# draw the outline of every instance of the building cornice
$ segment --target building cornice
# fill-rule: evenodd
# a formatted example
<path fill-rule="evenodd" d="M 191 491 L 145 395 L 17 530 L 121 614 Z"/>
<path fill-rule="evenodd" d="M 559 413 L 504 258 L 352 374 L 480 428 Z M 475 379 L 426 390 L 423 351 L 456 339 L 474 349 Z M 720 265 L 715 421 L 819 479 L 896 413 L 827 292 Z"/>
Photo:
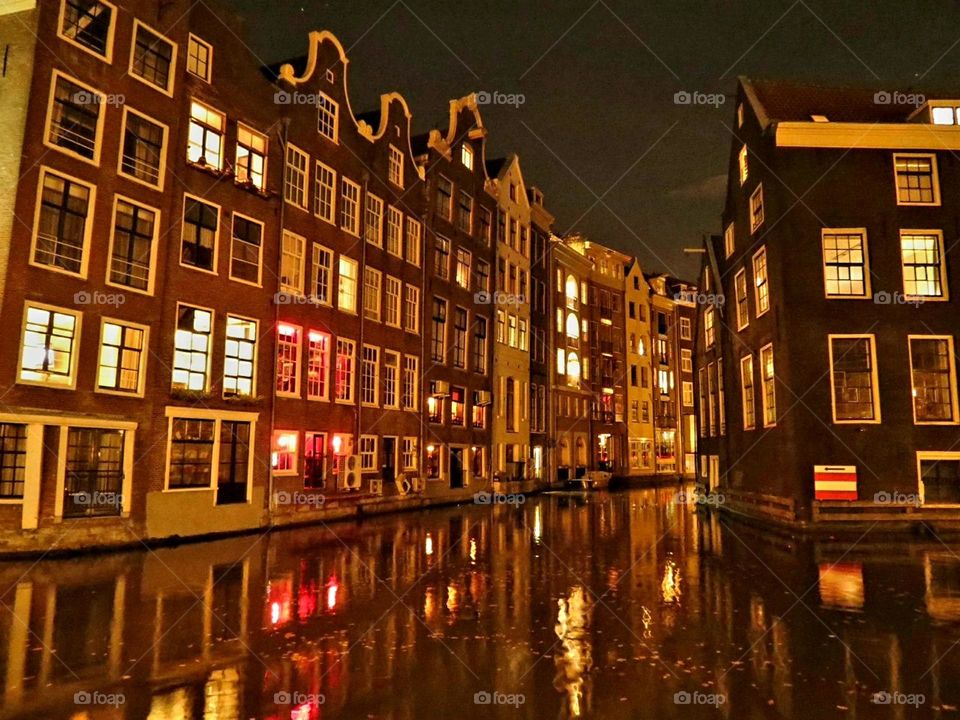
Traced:
<path fill-rule="evenodd" d="M 859 149 L 920 150 L 960 150 L 960 126 L 943 126 L 920 123 L 863 123 L 841 122 L 806 122 L 790 121 L 775 124 L 776 147 Z"/>

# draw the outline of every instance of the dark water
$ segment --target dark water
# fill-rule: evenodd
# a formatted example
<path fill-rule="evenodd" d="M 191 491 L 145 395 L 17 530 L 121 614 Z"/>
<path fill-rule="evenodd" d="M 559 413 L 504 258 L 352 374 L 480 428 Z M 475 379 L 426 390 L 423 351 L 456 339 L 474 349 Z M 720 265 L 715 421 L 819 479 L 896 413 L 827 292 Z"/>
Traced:
<path fill-rule="evenodd" d="M 854 545 L 796 544 L 675 505 L 672 490 L 604 494 L 546 494 L 517 507 L 473 506 L 233 539 L 172 549 L 69 560 L 11 563 L 0 566 L 0 695 L 3 718 L 194 720 L 364 718 L 407 720 L 423 718 L 859 718 L 958 717 L 960 688 L 960 550 L 934 539 L 889 545 L 867 537 Z"/>

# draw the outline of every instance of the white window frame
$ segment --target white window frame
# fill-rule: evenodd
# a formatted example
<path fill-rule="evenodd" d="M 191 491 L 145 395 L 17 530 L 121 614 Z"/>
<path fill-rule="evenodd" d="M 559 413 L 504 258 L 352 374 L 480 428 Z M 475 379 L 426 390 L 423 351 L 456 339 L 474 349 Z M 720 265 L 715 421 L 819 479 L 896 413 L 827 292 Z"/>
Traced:
<path fill-rule="evenodd" d="M 338 261 L 337 284 L 337 309 L 342 312 L 354 315 L 358 314 L 358 300 L 360 296 L 361 288 L 361 279 L 359 275 L 359 263 L 355 260 L 346 255 L 340 254 Z M 344 263 L 353 268 L 353 281 L 352 302 L 349 306 L 345 305 L 344 300 L 345 297 L 343 277 L 344 279 Z"/>
<path fill-rule="evenodd" d="M 751 234 L 754 234 L 763 224 L 765 220 L 765 208 L 762 183 L 760 183 L 751 194 L 749 202 L 749 211 Z M 759 221 L 755 216 L 755 206 L 759 207 Z"/>
<path fill-rule="evenodd" d="M 322 336 L 325 340 L 325 348 L 323 354 L 322 369 L 323 373 L 322 381 L 323 393 L 319 394 L 311 393 L 309 376 L 306 383 L 307 389 L 306 394 L 307 400 L 320 401 L 329 401 L 330 395 L 331 356 L 333 352 L 333 339 L 331 333 L 318 330 L 311 329 L 307 331 L 307 340 L 305 358 L 304 360 L 307 373 L 309 374 L 311 362 L 311 350 L 310 346 L 314 341 L 314 336 Z"/>
<path fill-rule="evenodd" d="M 423 239 L 422 224 L 413 217 L 407 216 L 406 218 L 404 238 L 404 260 L 416 267 L 421 267 L 423 251 Z M 413 259 L 410 250 L 414 243 L 416 246 L 416 253 Z"/>
<path fill-rule="evenodd" d="M 388 181 L 402 189 L 404 186 L 404 180 L 405 160 L 403 152 L 398 148 L 391 143 L 388 147 Z"/>
<path fill-rule="evenodd" d="M 935 153 L 909 152 L 893 153 L 892 158 L 893 163 L 892 167 L 896 202 L 897 206 L 913 206 L 928 207 L 939 206 L 941 203 L 941 199 L 937 158 Z M 933 197 L 933 201 L 929 202 L 917 202 L 907 201 L 902 199 L 898 181 L 897 162 L 901 158 L 921 158 L 930 160 L 931 164 L 931 172 Z"/>
<path fill-rule="evenodd" d="M 339 103 L 334 100 L 325 93 L 319 91 L 317 104 L 318 116 L 317 130 L 319 135 L 336 144 L 339 144 Z M 332 116 L 330 122 L 332 126 L 332 136 L 322 132 L 320 123 L 321 113 L 325 116 Z M 323 107 L 323 103 L 329 103 L 330 108 Z"/>
<path fill-rule="evenodd" d="M 960 460 L 960 451 L 949 451 L 916 451 L 916 468 L 918 493 L 921 505 L 926 505 L 925 496 L 925 489 L 922 477 L 922 469 L 921 462 L 925 460 L 934 460 L 932 461 L 946 460 L 953 461 Z M 953 507 L 959 507 L 955 504 L 945 503 L 931 503 L 929 507 L 938 507 L 942 508 Z"/>
<path fill-rule="evenodd" d="M 746 273 L 746 268 L 740 268 L 734 276 L 735 302 L 736 306 L 737 326 L 737 330 L 741 331 L 747 328 L 750 324 L 749 289 Z M 741 317 L 741 299 L 744 310 L 743 317 Z"/>
<path fill-rule="evenodd" d="M 276 358 L 277 368 L 274 388 L 276 397 L 287 398 L 299 398 L 301 394 L 303 351 L 303 327 L 290 322 L 282 321 L 277 324 L 276 331 Z M 294 355 L 293 390 L 280 391 L 278 384 L 281 376 L 279 371 L 281 343 L 281 328 L 288 328 L 294 331 L 295 343 L 293 343 Z"/>
<path fill-rule="evenodd" d="M 882 423 L 882 414 L 880 401 L 876 338 L 874 334 L 865 333 L 855 334 L 828 334 L 827 338 L 830 385 L 831 389 L 831 405 L 832 423 L 837 424 L 866 425 Z M 870 339 L 872 386 L 872 397 L 875 414 L 874 419 L 838 419 L 836 411 L 836 389 L 834 380 L 833 339 Z"/>
<path fill-rule="evenodd" d="M 105 285 L 122 289 L 123 291 L 150 296 L 154 294 L 159 236 L 159 230 L 161 222 L 161 211 L 155 208 L 117 193 L 114 197 L 112 210 L 108 253 L 105 280 Z M 117 205 L 121 201 L 138 206 L 155 214 L 154 232 L 151 244 L 149 273 L 147 283 L 147 289 L 143 290 L 111 281 L 111 262 L 113 257 L 115 238 Z"/>
<path fill-rule="evenodd" d="M 740 358 L 740 379 L 741 403 L 743 426 L 743 430 L 754 430 L 756 427 L 756 390 L 755 377 L 753 365 L 753 355 L 748 353 Z M 750 405 L 752 409 L 752 421 L 748 423 L 748 419 L 746 411 L 747 407 L 747 394 L 748 390 L 752 394 Z M 750 386 L 748 389 L 744 380 L 749 372 Z"/>
<path fill-rule="evenodd" d="M 165 35 L 135 17 L 131 39 L 128 65 L 126 74 L 147 86 L 169 97 L 173 97 L 177 68 L 178 44 Z M 172 46 L 168 82 L 168 86 L 163 88 L 140 76 L 134 72 L 134 63 L 137 35 L 141 27 L 161 38 Z"/>
<path fill-rule="evenodd" d="M 760 363 L 761 394 L 763 419 L 763 427 L 773 427 L 777 425 L 776 384 L 776 374 L 772 343 L 768 343 L 760 348 L 758 355 Z M 772 407 L 773 417 L 773 421 L 768 421 L 768 411 L 772 409 L 768 406 L 766 385 L 769 381 L 773 386 L 773 402 Z M 764 353 L 769 350 L 771 357 L 771 364 L 773 371 L 769 378 L 766 377 L 766 371 L 767 367 L 764 358 Z"/>
<path fill-rule="evenodd" d="M 738 154 L 738 174 L 740 186 L 743 186 L 746 182 L 749 176 L 749 163 L 748 158 L 749 152 L 746 144 L 743 144 Z"/>
<path fill-rule="evenodd" d="M 148 357 L 150 353 L 150 327 L 148 326 L 126 320 L 111 317 L 103 316 L 100 323 L 100 333 L 98 345 L 97 363 L 94 388 L 97 393 L 127 397 L 135 397 L 140 398 L 144 397 L 144 392 Z M 141 361 L 137 378 L 137 389 L 129 392 L 125 391 L 101 387 L 100 382 L 100 369 L 103 361 L 104 339 L 104 331 L 107 324 L 122 326 L 141 331 L 143 335 L 143 345 L 140 356 Z M 119 373 L 119 359 L 117 369 Z"/>
<path fill-rule="evenodd" d="M 105 50 L 105 54 L 101 55 L 91 48 L 69 37 L 63 33 L 63 24 L 65 19 L 66 9 L 66 0 L 61 0 L 59 14 L 57 22 L 57 36 L 62 40 L 105 62 L 109 65 L 112 64 L 113 56 L 113 49 L 117 24 L 117 17 L 118 9 L 114 4 L 105 0 L 98 1 L 111 9 L 111 22 L 108 30 Z"/>
<path fill-rule="evenodd" d="M 419 287 L 408 283 L 404 285 L 403 308 L 401 318 L 405 331 L 416 335 L 420 334 L 421 295 Z M 406 324 L 407 315 L 406 308 L 412 296 L 413 299 L 414 311 L 412 315 L 415 324 L 412 328 Z"/>
<path fill-rule="evenodd" d="M 340 219 L 339 227 L 346 232 L 357 237 L 360 237 L 361 188 L 359 184 L 341 175 L 340 182 Z M 354 209 L 352 214 L 348 214 L 348 209 L 351 203 Z M 355 193 L 355 198 L 351 200 L 348 194 L 348 189 L 351 193 Z M 349 220 L 350 224 L 344 224 Z"/>
<path fill-rule="evenodd" d="M 725 258 L 731 257 L 735 251 L 735 222 L 731 221 L 726 227 L 724 231 L 724 254 Z"/>
<path fill-rule="evenodd" d="M 335 254 L 333 250 L 315 241 L 312 245 L 311 268 L 311 277 L 310 296 L 317 303 L 328 307 L 332 306 L 332 300 L 336 275 L 334 268 Z M 316 294 L 318 273 L 321 267 L 326 271 L 326 294 L 322 297 Z M 320 257 L 322 253 L 326 253 L 329 258 L 328 263 L 323 264 Z"/>
<path fill-rule="evenodd" d="M 180 216 L 180 233 L 177 237 L 177 254 L 179 266 L 195 271 L 213 275 L 218 274 L 219 242 L 222 221 L 223 211 L 220 205 L 202 197 L 184 192 Z M 216 208 L 217 212 L 217 225 L 214 235 L 214 242 L 212 252 L 212 268 L 208 269 L 188 264 L 183 262 L 183 229 L 188 199 Z"/>
<path fill-rule="evenodd" d="M 31 243 L 28 264 L 41 269 L 83 279 L 87 279 L 96 202 L 96 186 L 59 170 L 46 166 L 41 166 L 38 179 L 33 227 L 31 233 Z M 39 236 L 43 194 L 44 180 L 49 175 L 57 176 L 88 189 L 88 205 L 84 231 L 80 272 L 76 273 L 51 265 L 40 263 L 35 260 Z M 156 237 L 158 223 L 155 223 L 154 233 Z M 111 221 L 115 221 L 115 213 L 111 217 Z M 113 223 L 111 229 L 111 240 L 113 233 Z"/>
<path fill-rule="evenodd" d="M 248 150 L 252 149 L 250 144 L 241 144 L 239 140 L 239 135 L 242 130 L 253 138 L 258 138 L 262 140 L 263 144 L 263 150 L 262 154 L 263 162 L 263 168 L 261 172 L 261 183 L 254 182 L 252 176 L 248 176 L 247 181 L 254 187 L 261 192 L 265 192 L 268 174 L 269 156 L 269 137 L 243 122 L 238 122 L 238 138 L 235 150 L 235 165 L 239 168 L 239 153 L 242 147 Z M 239 184 L 243 181 L 237 176 L 234 181 Z"/>
<path fill-rule="evenodd" d="M 381 351 L 380 347 L 368 344 L 363 344 L 361 348 L 360 361 L 360 403 L 362 407 L 378 407 L 380 399 L 380 369 Z M 365 368 L 371 364 L 373 368 L 372 387 L 366 387 L 365 378 Z M 368 390 L 372 391 L 373 400 L 365 400 L 364 395 Z M 369 362 L 366 356 L 369 350 L 372 356 Z"/>
<path fill-rule="evenodd" d="M 333 373 L 333 396 L 336 404 L 351 405 L 355 403 L 356 396 L 357 376 L 357 345 L 356 341 L 348 338 L 337 337 L 334 342 L 333 353 L 334 362 L 330 365 Z M 336 368 L 339 363 L 341 342 L 345 347 L 349 347 L 350 372 L 349 382 L 347 386 L 348 392 L 347 397 L 341 398 L 337 398 L 337 385 Z"/>
<path fill-rule="evenodd" d="M 234 313 L 225 313 L 224 340 L 224 365 L 225 367 L 227 357 L 226 350 L 226 345 L 231 339 L 227 332 L 227 328 L 231 319 L 233 319 L 253 324 L 254 332 L 252 367 L 252 374 L 250 378 L 251 384 L 251 391 L 249 395 L 238 393 L 228 395 L 221 381 L 221 395 L 225 398 L 229 397 L 242 398 L 257 398 L 258 368 L 260 345 L 260 323 L 258 319 L 244 316 Z"/>
<path fill-rule="evenodd" d="M 72 390 L 76 389 L 83 314 L 82 312 L 48 304 L 26 300 L 23 307 L 21 329 L 18 346 L 17 363 L 17 376 L 16 383 L 22 385 L 30 385 L 58 389 Z M 72 316 L 75 320 L 73 339 L 71 347 L 70 370 L 66 383 L 53 383 L 42 380 L 36 380 L 24 379 L 22 375 L 24 370 L 23 362 L 24 342 L 24 337 L 26 330 L 27 316 L 29 308 L 35 308 L 54 313 L 59 313 Z"/>
<path fill-rule="evenodd" d="M 250 423 L 250 440 L 247 464 L 248 472 L 246 486 L 246 503 L 250 504 L 252 496 L 254 467 L 257 466 L 254 455 L 258 413 L 238 412 L 191 407 L 167 406 L 165 410 L 167 421 L 167 437 L 165 459 L 163 491 L 171 493 L 212 492 L 212 503 L 215 507 L 218 487 L 218 473 L 222 422 L 229 421 Z M 190 488 L 171 488 L 169 484 L 173 441 L 172 424 L 174 420 L 211 420 L 215 422 L 211 459 L 211 481 L 209 485 Z"/>
<path fill-rule="evenodd" d="M 135 109 L 125 104 L 123 108 L 120 130 L 120 135 L 118 153 L 117 174 L 129 180 L 160 192 L 164 189 L 169 147 L 169 129 L 168 125 L 141 111 Z M 152 183 L 125 172 L 123 168 L 125 135 L 128 117 L 132 113 L 162 128 L 162 145 L 159 157 L 158 182 Z"/>
<path fill-rule="evenodd" d="M 386 251 L 391 255 L 399 258 L 403 258 L 404 252 L 404 215 L 399 209 L 389 204 L 386 211 L 385 224 Z M 391 222 L 392 218 L 396 220 L 396 224 Z M 391 233 L 391 229 L 396 229 L 395 233 Z"/>
<path fill-rule="evenodd" d="M 262 287 L 263 257 L 263 246 L 265 238 L 265 224 L 245 214 L 234 211 L 231 217 L 230 254 L 228 269 L 228 276 L 230 280 L 257 287 Z M 232 271 L 234 256 L 233 252 L 234 244 L 233 224 L 236 217 L 242 217 L 245 221 L 259 225 L 261 230 L 261 241 L 259 246 L 258 265 L 258 273 L 256 283 L 234 276 Z"/>
<path fill-rule="evenodd" d="M 821 258 L 824 293 L 824 298 L 832 300 L 840 300 L 851 299 L 855 300 L 872 298 L 867 231 L 865 227 L 853 228 L 839 228 L 827 227 L 821 229 Z M 859 235 L 861 240 L 863 263 L 862 262 L 864 292 L 860 294 L 846 294 L 830 293 L 828 289 L 826 246 L 826 237 L 834 235 Z"/>
<path fill-rule="evenodd" d="M 913 421 L 914 425 L 955 425 L 960 424 L 960 404 L 958 404 L 958 393 L 956 363 L 956 357 L 954 347 L 954 339 L 952 335 L 920 334 L 907 334 L 907 344 L 911 385 L 911 404 Z M 927 340 L 946 341 L 948 346 L 948 353 L 952 420 L 918 420 L 916 410 L 916 404 L 913 400 L 916 391 L 913 377 L 914 367 L 912 349 L 912 340 Z"/>
<path fill-rule="evenodd" d="M 364 203 L 364 239 L 369 243 L 379 248 L 383 248 L 384 236 L 384 203 L 382 199 L 372 193 L 367 192 Z"/>
<path fill-rule="evenodd" d="M 899 250 L 901 274 L 901 285 L 905 299 L 925 302 L 945 302 L 950 300 L 946 262 L 946 250 L 944 240 L 943 231 L 938 229 L 909 229 L 899 229 Z M 906 279 L 904 263 L 902 242 L 905 235 L 924 236 L 932 236 L 936 237 L 938 245 L 939 263 L 938 267 L 941 293 L 940 295 L 925 295 L 907 294 L 906 289 Z"/>
<path fill-rule="evenodd" d="M 337 172 L 329 166 L 317 160 L 315 164 L 314 203 L 314 215 L 332 225 L 337 225 L 338 189 Z M 329 211 L 327 215 L 321 213 L 321 205 L 320 200 L 322 191 L 329 194 Z M 326 175 L 330 176 L 331 184 L 321 183 L 321 178 Z"/>
<path fill-rule="evenodd" d="M 765 245 L 757 250 L 752 257 L 752 261 L 755 308 L 755 316 L 758 318 L 769 312 L 770 306 L 770 289 L 769 266 L 767 253 Z M 762 285 L 766 285 L 766 308 L 761 302 L 761 285 L 757 271 L 757 259 L 762 256 L 763 258 L 763 281 Z"/>
<path fill-rule="evenodd" d="M 375 268 L 368 266 L 364 266 L 363 289 L 363 313 L 364 319 L 379 323 L 382 319 L 383 273 Z"/>
<path fill-rule="evenodd" d="M 400 406 L 400 400 L 402 389 L 402 357 L 400 352 L 384 348 L 382 355 L 383 363 L 382 382 L 384 390 L 383 407 L 389 409 L 398 409 Z M 387 385 L 387 379 L 392 371 L 393 377 L 393 402 L 388 404 L 386 391 Z"/>
<path fill-rule="evenodd" d="M 170 364 L 171 380 L 171 388 L 178 391 L 207 393 L 211 385 L 212 363 L 216 324 L 216 314 L 214 309 L 184 302 L 177 302 L 175 307 L 174 322 L 174 340 Z M 210 313 L 210 328 L 208 345 L 206 353 L 206 366 L 204 372 L 204 387 L 199 390 L 193 390 L 189 388 L 178 388 L 174 387 L 175 357 L 177 351 L 176 340 L 177 324 L 179 320 L 179 308 L 184 305 L 191 308 Z"/>
<path fill-rule="evenodd" d="M 283 188 L 283 197 L 285 202 L 304 211 L 308 211 L 309 199 L 310 155 L 292 143 L 288 143 L 285 150 Z M 304 162 L 302 169 L 292 162 L 293 159 L 300 159 Z M 302 196 L 302 202 L 297 202 L 295 198 L 290 197 L 292 192 Z M 294 184 L 295 178 L 300 178 L 300 184 Z"/>
<path fill-rule="evenodd" d="M 279 286 L 280 292 L 292 294 L 298 296 L 304 296 L 304 283 L 306 263 L 306 238 L 288 230 L 284 229 L 282 234 L 281 243 L 281 251 L 280 266 L 278 276 Z M 284 281 L 284 259 L 288 254 L 283 247 L 284 242 L 289 238 L 294 240 L 299 247 L 299 267 L 295 284 L 291 284 Z"/>
<path fill-rule="evenodd" d="M 47 109 L 43 132 L 43 143 L 46 147 L 88 164 L 99 167 L 103 144 L 103 134 L 107 104 L 107 95 L 102 92 L 64 72 L 54 68 L 52 73 L 49 91 Z M 57 83 L 61 78 L 68 82 L 80 87 L 99 98 L 98 107 L 99 107 L 95 137 L 93 158 L 88 158 L 80 154 L 49 141 L 52 123 L 54 102 Z"/>
<path fill-rule="evenodd" d="M 189 74 L 209 84 L 212 82 L 213 61 L 214 53 L 214 46 L 193 33 L 189 33 L 188 38 L 186 69 Z M 206 70 L 206 74 L 202 75 L 194 69 L 191 69 L 192 53 L 194 45 L 199 46 L 207 50 Z"/>
<path fill-rule="evenodd" d="M 388 327 L 400 328 L 402 324 L 403 292 L 403 284 L 400 278 L 395 277 L 388 274 L 384 276 L 383 293 L 383 321 Z M 391 298 L 395 298 L 395 302 L 391 305 Z M 396 293 L 391 293 L 391 288 L 395 289 Z M 392 306 L 393 312 L 390 311 Z"/>
<path fill-rule="evenodd" d="M 358 445 L 358 453 L 360 460 L 360 468 L 361 472 L 368 473 L 377 472 L 379 468 L 377 467 L 378 449 L 378 436 L 366 434 L 360 435 Z M 365 444 L 373 445 L 365 450 Z M 370 463 L 366 464 L 369 458 Z"/>

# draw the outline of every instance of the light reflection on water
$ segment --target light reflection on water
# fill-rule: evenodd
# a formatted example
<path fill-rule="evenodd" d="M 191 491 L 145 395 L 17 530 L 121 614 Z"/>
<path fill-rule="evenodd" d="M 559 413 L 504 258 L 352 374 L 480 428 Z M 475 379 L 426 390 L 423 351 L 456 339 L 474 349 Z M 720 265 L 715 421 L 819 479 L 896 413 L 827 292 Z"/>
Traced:
<path fill-rule="evenodd" d="M 865 718 L 952 717 L 960 701 L 960 550 L 937 540 L 892 543 L 870 536 L 856 545 L 799 542 L 724 522 L 675 502 L 673 489 L 609 493 L 548 493 L 519 506 L 468 506 L 320 528 L 307 528 L 140 553 L 0 565 L 0 717 L 87 720 L 270 720 L 480 718 L 522 720 L 592 718 Z M 876 692 L 924 697 L 920 708 L 870 702 Z M 677 692 L 723 696 L 721 706 L 676 705 Z M 74 704 L 75 693 L 123 694 L 120 705 Z M 521 705 L 474 704 L 476 692 L 524 697 Z"/>

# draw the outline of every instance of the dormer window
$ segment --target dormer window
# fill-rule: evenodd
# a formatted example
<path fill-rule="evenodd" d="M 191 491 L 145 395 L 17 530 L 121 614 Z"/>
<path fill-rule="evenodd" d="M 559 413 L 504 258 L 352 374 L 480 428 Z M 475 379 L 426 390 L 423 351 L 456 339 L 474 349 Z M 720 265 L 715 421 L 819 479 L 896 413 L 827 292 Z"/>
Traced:
<path fill-rule="evenodd" d="M 829 122 L 828 116 L 822 115 L 814 114 L 810 116 L 812 121 L 818 123 L 824 123 Z"/>
<path fill-rule="evenodd" d="M 461 146 L 461 161 L 464 166 L 470 170 L 473 170 L 474 166 L 474 152 L 472 146 L 466 143 Z"/>
<path fill-rule="evenodd" d="M 936 125 L 960 125 L 960 104 L 956 105 L 938 106 L 931 106 L 930 111 L 931 122 Z"/>

